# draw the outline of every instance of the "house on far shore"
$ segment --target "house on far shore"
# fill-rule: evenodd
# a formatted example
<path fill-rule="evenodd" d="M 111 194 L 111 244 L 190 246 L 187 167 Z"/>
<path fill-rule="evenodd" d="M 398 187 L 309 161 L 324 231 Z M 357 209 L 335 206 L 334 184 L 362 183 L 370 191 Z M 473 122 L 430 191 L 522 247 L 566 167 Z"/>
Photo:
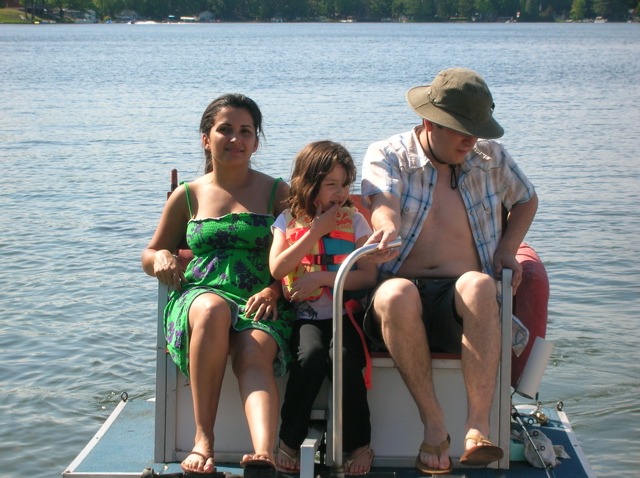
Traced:
<path fill-rule="evenodd" d="M 198 21 L 203 22 L 214 22 L 215 20 L 215 15 L 212 13 L 208 11 L 203 11 L 205 12 L 200 13 L 198 17 Z"/>
<path fill-rule="evenodd" d="M 96 16 L 96 12 L 90 9 L 84 12 L 69 10 L 66 11 L 66 16 L 74 19 L 76 23 L 98 23 L 98 20 Z M 69 14 L 73 12 L 73 15 L 69 15 Z"/>
<path fill-rule="evenodd" d="M 63 17 L 72 20 L 76 23 L 98 23 L 98 19 L 94 10 L 79 11 L 79 10 L 64 8 L 62 10 L 62 15 L 60 15 L 60 7 L 56 7 L 51 10 L 52 14 L 58 17 Z"/>
<path fill-rule="evenodd" d="M 124 23 L 128 23 L 133 22 L 139 20 L 139 16 L 138 16 L 137 12 L 136 12 L 132 10 L 121 10 L 116 16 L 117 20 L 120 22 Z"/>

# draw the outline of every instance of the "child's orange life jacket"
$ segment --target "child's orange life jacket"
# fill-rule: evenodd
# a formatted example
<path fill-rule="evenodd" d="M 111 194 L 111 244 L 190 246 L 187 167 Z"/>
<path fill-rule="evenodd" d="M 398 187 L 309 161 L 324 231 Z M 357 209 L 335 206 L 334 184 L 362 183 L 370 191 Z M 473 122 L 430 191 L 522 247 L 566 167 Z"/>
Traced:
<path fill-rule="evenodd" d="M 287 299 L 291 301 L 291 287 L 296 280 L 306 273 L 318 271 L 337 271 L 342 263 L 355 248 L 354 214 L 357 210 L 352 207 L 342 207 L 337 212 L 337 222 L 336 229 L 323 237 L 314 245 L 310 253 L 306 255 L 298 266 L 282 280 L 284 294 Z M 311 227 L 313 219 L 306 214 L 294 219 L 289 209 L 285 213 L 286 223 L 286 240 L 291 245 L 301 238 Z M 331 297 L 330 287 L 321 287 L 303 300 L 315 300 L 325 293 Z"/>

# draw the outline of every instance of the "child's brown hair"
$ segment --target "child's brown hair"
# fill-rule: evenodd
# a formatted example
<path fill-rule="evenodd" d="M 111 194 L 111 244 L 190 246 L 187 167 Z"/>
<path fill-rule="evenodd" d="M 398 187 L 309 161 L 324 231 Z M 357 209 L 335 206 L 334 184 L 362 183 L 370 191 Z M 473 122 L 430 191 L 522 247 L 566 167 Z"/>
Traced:
<path fill-rule="evenodd" d="M 299 217 L 306 214 L 314 218 L 317 209 L 314 201 L 318 194 L 322 181 L 338 164 L 344 168 L 347 176 L 345 185 L 350 185 L 355 182 L 357 173 L 352 157 L 345 147 L 332 141 L 324 140 L 311 143 L 304 147 L 296 156 L 288 201 L 293 217 Z M 344 206 L 351 206 L 352 202 L 348 198 Z"/>

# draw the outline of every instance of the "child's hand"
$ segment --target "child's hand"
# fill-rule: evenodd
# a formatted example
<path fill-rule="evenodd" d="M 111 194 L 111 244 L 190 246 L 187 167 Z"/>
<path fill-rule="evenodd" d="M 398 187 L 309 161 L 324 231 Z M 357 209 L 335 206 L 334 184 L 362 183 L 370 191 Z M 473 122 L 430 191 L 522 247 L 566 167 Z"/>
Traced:
<path fill-rule="evenodd" d="M 291 300 L 296 301 L 304 301 L 309 297 L 319 288 L 325 285 L 322 281 L 323 272 L 311 272 L 303 275 L 294 281 L 291 290 Z"/>
<path fill-rule="evenodd" d="M 315 204 L 317 207 L 316 214 L 312 224 L 312 229 L 318 231 L 322 235 L 327 234 L 336 229 L 337 223 L 336 213 L 340 207 L 340 204 L 335 203 L 325 212 L 323 212 L 322 206 L 317 200 Z"/>

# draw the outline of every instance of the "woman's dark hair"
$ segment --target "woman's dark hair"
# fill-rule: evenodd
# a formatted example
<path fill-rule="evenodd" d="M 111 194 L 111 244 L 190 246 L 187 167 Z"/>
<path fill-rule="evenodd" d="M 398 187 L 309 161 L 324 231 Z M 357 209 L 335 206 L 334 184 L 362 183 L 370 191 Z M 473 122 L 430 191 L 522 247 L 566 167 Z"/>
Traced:
<path fill-rule="evenodd" d="M 337 165 L 344 167 L 347 176 L 345 185 L 350 185 L 356 181 L 356 168 L 350 153 L 344 147 L 337 143 L 325 140 L 308 144 L 296 156 L 288 201 L 293 217 L 299 217 L 305 214 L 314 217 L 316 210 L 314 201 L 318 194 L 322 181 Z M 352 206 L 351 200 L 347 199 L 345 206 Z"/>
<path fill-rule="evenodd" d="M 264 136 L 262 125 L 262 114 L 258 106 L 253 100 L 242 94 L 226 94 L 217 98 L 209 104 L 202 116 L 200 126 L 200 132 L 208 136 L 215 122 L 216 117 L 223 108 L 238 108 L 247 110 L 251 116 L 253 121 L 256 134 L 257 137 Z M 211 152 L 205 149 L 205 173 L 209 173 L 213 170 L 213 166 Z"/>

